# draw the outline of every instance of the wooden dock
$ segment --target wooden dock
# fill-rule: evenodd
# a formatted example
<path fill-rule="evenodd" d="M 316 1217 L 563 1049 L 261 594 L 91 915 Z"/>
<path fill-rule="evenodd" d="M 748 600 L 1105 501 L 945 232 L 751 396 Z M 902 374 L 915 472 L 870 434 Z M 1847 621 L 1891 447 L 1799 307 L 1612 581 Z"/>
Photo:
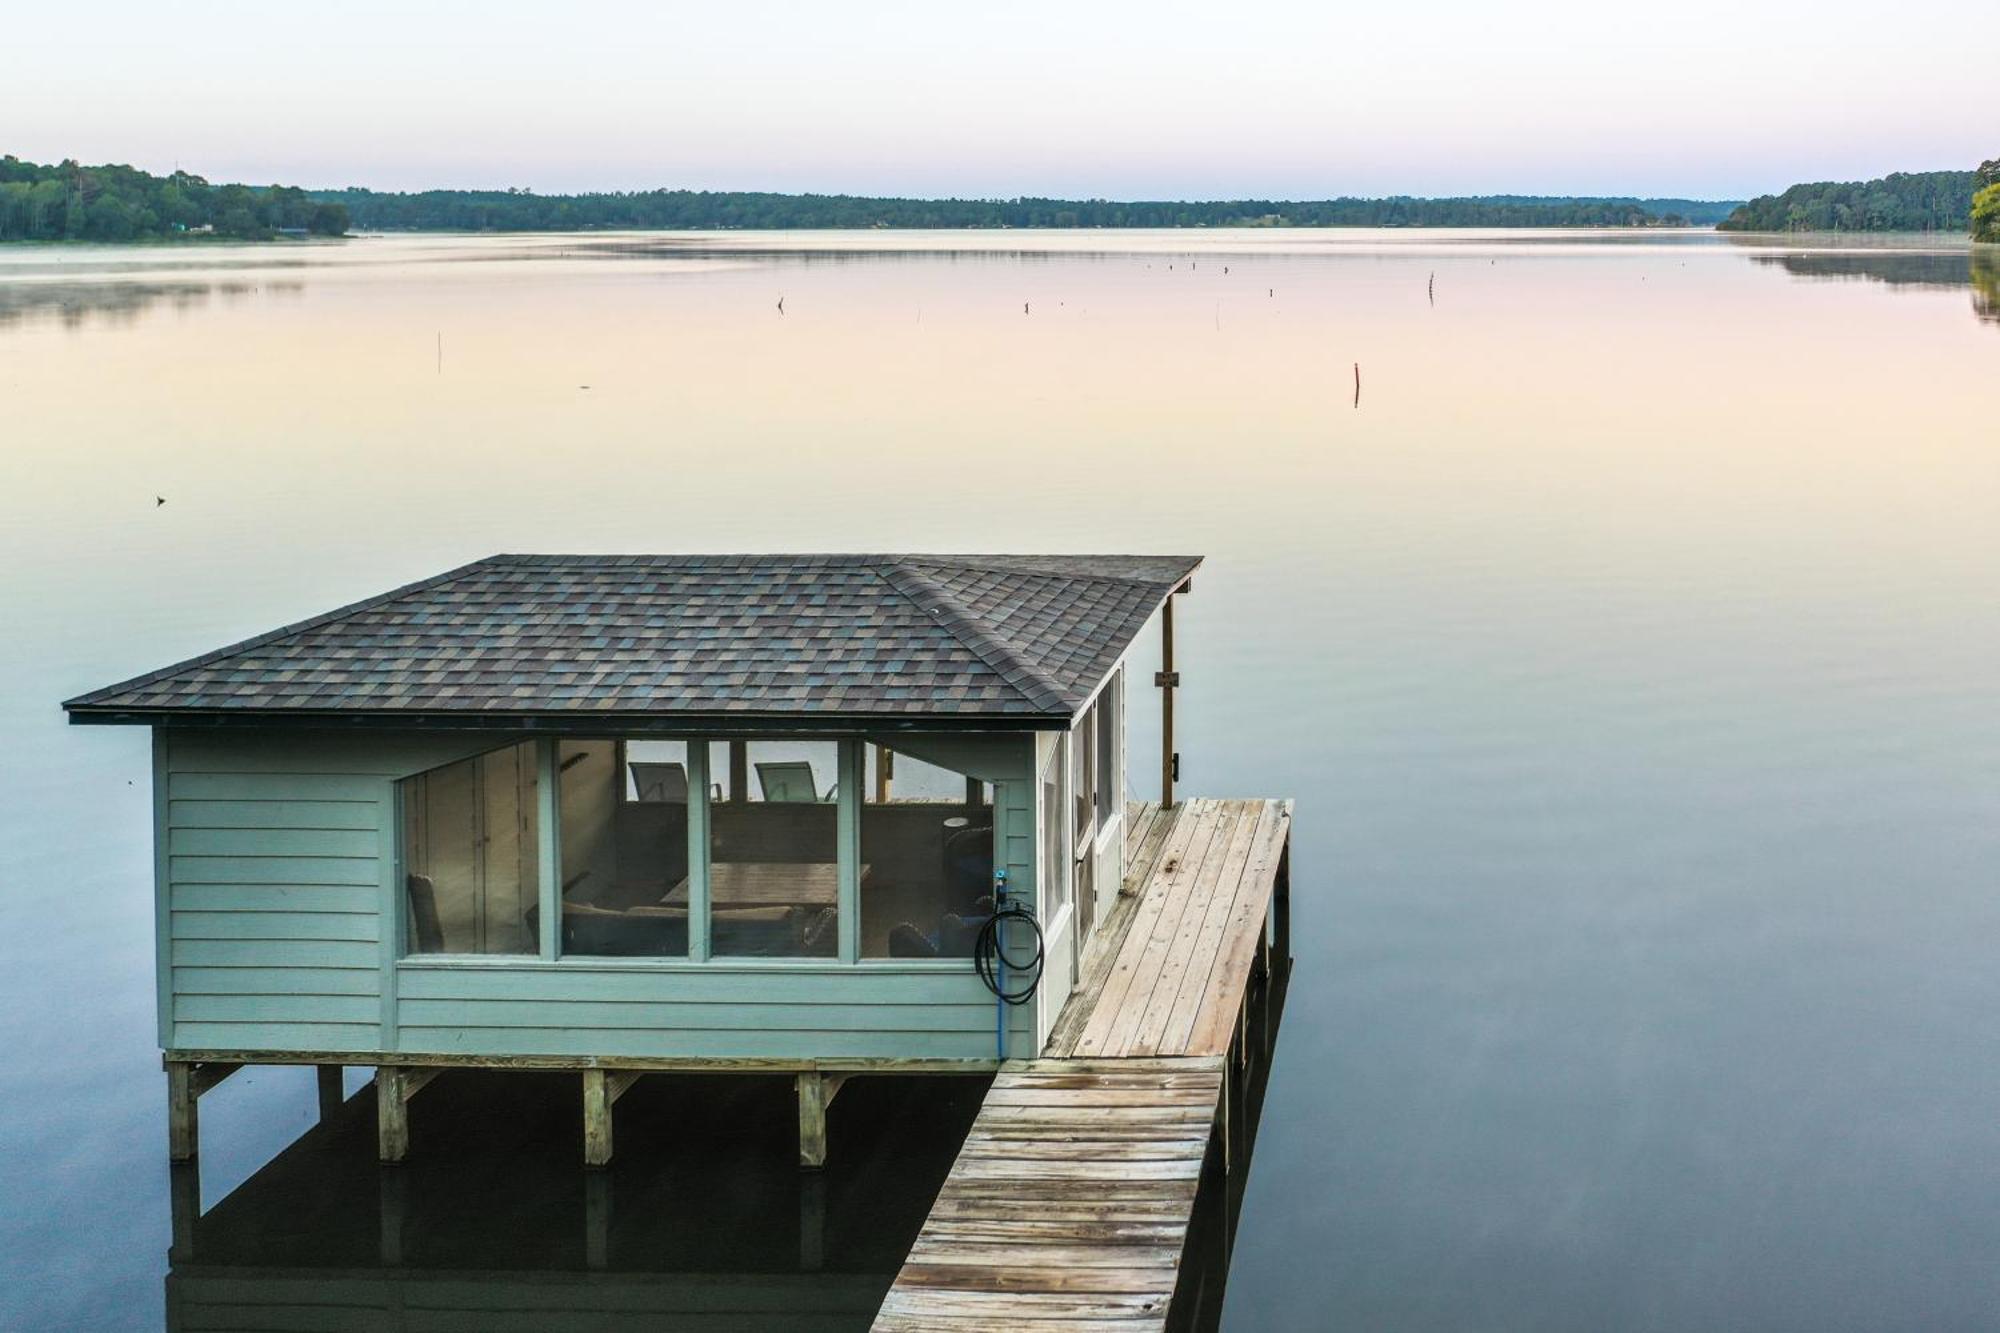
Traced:
<path fill-rule="evenodd" d="M 1291 802 L 1191 800 L 1169 807 L 1135 805 L 1127 808 L 1127 877 L 1040 1060 L 1008 1062 L 996 1077 L 948 1179 L 872 1327 L 880 1333 L 924 1333 L 1023 1326 L 1041 1331 L 1162 1329 L 1166 1326 L 1202 1167 L 1220 1116 L 1225 1164 L 1228 1157 L 1227 1092 L 1253 975 L 1285 953 Z"/>

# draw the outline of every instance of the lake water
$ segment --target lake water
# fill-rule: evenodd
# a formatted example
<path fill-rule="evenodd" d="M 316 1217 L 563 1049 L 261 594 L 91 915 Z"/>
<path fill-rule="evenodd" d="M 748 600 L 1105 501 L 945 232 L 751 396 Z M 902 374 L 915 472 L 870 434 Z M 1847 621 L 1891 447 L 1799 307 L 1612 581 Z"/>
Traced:
<path fill-rule="evenodd" d="M 167 1307 L 170 1203 L 151 976 L 147 739 L 142 729 L 65 727 L 59 699 L 495 551 L 1068 549 L 1203 552 L 1209 559 L 1181 613 L 1183 777 L 1194 794 L 1296 797 L 1294 974 L 1226 1279 L 1224 1329 L 1982 1329 L 2000 1324 L 2000 264 L 1920 240 L 1741 242 L 1710 234 L 1246 232 L 395 238 L 287 248 L 0 249 L 0 1179 L 0 1326 L 156 1329 Z M 865 1081 L 834 1111 L 834 1172 L 811 1188 L 791 1168 L 784 1087 L 659 1079 L 623 1103 L 610 1257 L 590 1251 L 568 1086 L 523 1093 L 515 1119 L 482 1129 L 474 1087 L 417 1107 L 418 1160 L 394 1209 L 405 1261 L 462 1274 L 472 1309 L 497 1273 L 690 1272 L 758 1285 L 840 1327 L 863 1327 L 978 1101 L 973 1084 Z M 256 1069 L 204 1098 L 201 1260 L 250 1273 L 374 1261 L 389 1244 L 366 1118 L 316 1134 L 309 1074 Z"/>

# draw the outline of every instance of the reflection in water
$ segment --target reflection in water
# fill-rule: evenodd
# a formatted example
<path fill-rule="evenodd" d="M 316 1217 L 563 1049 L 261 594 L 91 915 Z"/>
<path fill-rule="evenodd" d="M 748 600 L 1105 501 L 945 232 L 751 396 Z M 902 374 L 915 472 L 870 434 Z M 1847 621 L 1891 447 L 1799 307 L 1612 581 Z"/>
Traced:
<path fill-rule="evenodd" d="M 167 1326 L 174 1333 L 219 1327 L 399 1327 L 397 1312 L 417 1308 L 451 1328 L 601 1331 L 608 1317 L 620 1327 L 866 1329 L 915 1235 L 981 1100 L 984 1079 L 868 1077 L 851 1082 L 833 1115 L 837 1150 L 823 1173 L 797 1169 L 789 1079 L 658 1075 L 642 1080 L 620 1101 L 618 1159 L 604 1172 L 579 1166 L 580 1104 L 574 1075 L 462 1072 L 439 1077 L 412 1105 L 413 1156 L 401 1168 L 376 1165 L 373 1092 L 365 1089 L 197 1219 L 192 1175 L 177 1175 Z"/>
<path fill-rule="evenodd" d="M 1299 797 L 1299 970 L 1231 1260 L 1224 1329 L 1852 1329 L 1989 1327 L 2000 1302 L 2000 992 L 1990 944 L 2000 931 L 2000 728 L 1995 325 L 1965 320 L 1964 293 L 1791 278 L 1748 257 L 1832 246 L 1740 246 L 1712 234 L 1485 245 L 1416 234 L 1158 237 L 985 235 L 967 241 L 1074 248 L 1058 261 L 798 265 L 711 259 L 492 258 L 571 242 L 411 237 L 268 253 L 309 267 L 261 273 L 231 249 L 0 251 L 0 281 L 152 282 L 306 280 L 302 300 L 249 298 L 72 332 L 42 317 L 0 330 L 0 546 L 6 546 L 0 669 L 0 1050 L 0 1328 L 158 1331 L 168 1237 L 162 1082 L 153 1033 L 153 871 L 146 738 L 134 729 L 65 727 L 56 699 L 498 550 L 1191 549 L 1210 557 L 1187 614 L 1185 781 L 1194 793 Z M 709 1273 L 796 1267 L 798 1208 L 784 1085 L 745 1083 L 764 1129 L 669 1130 L 678 1080 L 660 1077 L 622 1100 L 609 1255 L 734 1237 Z M 404 1264 L 588 1278 L 576 1158 L 574 1087 L 553 1086 L 544 1150 L 453 1151 L 453 1077 L 418 1097 Z M 317 1192 L 354 1176 L 342 1227 L 377 1265 L 366 1110 L 350 1145 L 292 1189 L 260 1175 L 193 1232 L 262 1277 L 306 1254 Z M 209 1095 L 203 1182 L 220 1197 L 311 1123 L 310 1077 L 252 1068 Z M 884 1283 L 956 1144 L 856 1201 L 856 1110 L 904 1085 L 861 1081 L 835 1105 L 829 1221 L 895 1215 L 861 1271 Z M 521 1204 L 476 1188 L 480 1174 L 535 1176 L 535 1155 L 554 1163 Z M 626 1229 L 669 1201 L 698 1220 L 664 1238 Z M 1134 710 L 1131 744 L 1158 754 L 1157 712 Z M 743 1179 L 741 1199 L 694 1199 L 697 1183 Z M 494 1231 L 537 1236 L 538 1270 Z M 1349 408 L 1353 362 L 1369 376 L 1363 410 Z M 800 250 L 874 239 L 795 235 Z"/>
<path fill-rule="evenodd" d="M 1973 252 L 1970 265 L 1970 278 L 1973 288 L 1973 302 L 1976 315 L 1983 320 L 2000 324 L 2000 251 L 1990 247 L 1979 247 Z"/>
<path fill-rule="evenodd" d="M 1971 287 L 1975 317 L 2000 324 L 2000 255 L 1991 246 L 1941 251 L 1872 251 L 1866 248 L 1835 251 L 1801 251 L 1749 255 L 1754 264 L 1778 266 L 1792 276 L 1812 280 L 1876 282 L 1895 287 L 1943 290 Z"/>
<path fill-rule="evenodd" d="M 376 1165 L 372 1088 L 353 1096 L 204 1214 L 195 1165 L 174 1169 L 167 1303 L 168 1333 L 220 1328 L 397 1327 L 401 1312 L 422 1309 L 428 1326 L 600 1333 L 607 1325 L 691 1329 L 865 1330 L 922 1224 L 984 1095 L 986 1079 L 865 1077 L 850 1082 L 834 1115 L 835 1153 L 822 1173 L 795 1167 L 789 1080 L 655 1074 L 620 1099 L 618 1160 L 603 1172 L 579 1167 L 580 1115 L 575 1076 L 463 1071 L 439 1077 L 413 1106 L 413 1157 L 399 1168 Z M 1231 1096 L 1236 1171 L 1223 1174 L 1219 1146 L 1210 1147 L 1170 1325 L 1178 1333 L 1215 1330 L 1283 1002 L 1285 975 L 1253 987 L 1248 1063 Z"/>
<path fill-rule="evenodd" d="M 129 324 L 155 305 L 183 313 L 206 305 L 211 299 L 238 300 L 260 293 L 276 296 L 298 296 L 306 284 L 298 280 L 257 282 L 192 280 L 159 282 L 110 281 L 0 282 L 0 329 L 42 318 L 57 320 L 70 329 L 79 329 L 90 323 Z"/>

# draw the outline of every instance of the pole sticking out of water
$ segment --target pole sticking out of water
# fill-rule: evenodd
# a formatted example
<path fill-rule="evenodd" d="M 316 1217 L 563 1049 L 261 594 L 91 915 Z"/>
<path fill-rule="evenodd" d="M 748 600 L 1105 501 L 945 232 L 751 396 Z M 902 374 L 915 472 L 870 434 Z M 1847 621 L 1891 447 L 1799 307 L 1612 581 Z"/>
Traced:
<path fill-rule="evenodd" d="M 1354 365 L 1354 397 L 1353 406 L 1358 410 L 1361 392 L 1361 380 L 1358 361 Z"/>
<path fill-rule="evenodd" d="M 1429 277 L 1427 292 L 1430 305 L 1434 307 L 1435 303 L 1435 274 L 1433 270 Z"/>

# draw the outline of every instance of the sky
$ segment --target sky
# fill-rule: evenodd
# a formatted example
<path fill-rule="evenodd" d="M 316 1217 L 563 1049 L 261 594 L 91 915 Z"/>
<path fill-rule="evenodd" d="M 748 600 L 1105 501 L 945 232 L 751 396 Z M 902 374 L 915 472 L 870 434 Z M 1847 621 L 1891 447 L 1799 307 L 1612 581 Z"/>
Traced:
<path fill-rule="evenodd" d="M 398 189 L 523 186 L 546 192 L 671 187 L 929 195 L 1197 198 L 1520 192 L 1741 198 L 1799 181 L 1971 166 L 2000 152 L 1990 57 L 1991 0 L 1935 0 L 1918 12 L 1841 0 L 1691 0 L 1668 8 L 1552 0 L 1448 0 L 1356 6 L 1286 0 L 1017 3 L 622 3 L 616 1 L 299 5 L 93 0 L 86 4 L 20 6 L 0 28 L 0 150 L 33 160 L 121 161 L 157 171 L 179 166 L 216 180 Z"/>

